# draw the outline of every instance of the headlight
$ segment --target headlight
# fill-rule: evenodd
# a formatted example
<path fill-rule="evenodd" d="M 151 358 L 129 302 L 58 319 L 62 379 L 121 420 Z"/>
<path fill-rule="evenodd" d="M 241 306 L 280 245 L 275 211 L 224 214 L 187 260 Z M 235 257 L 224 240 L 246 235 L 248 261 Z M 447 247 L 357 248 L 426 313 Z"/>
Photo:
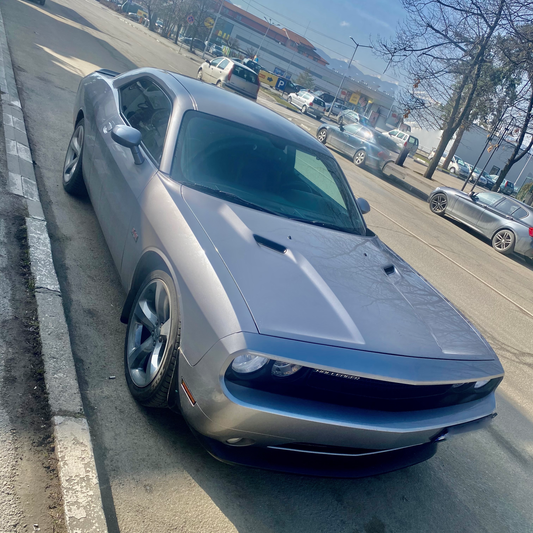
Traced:
<path fill-rule="evenodd" d="M 478 389 L 485 386 L 485 385 L 489 383 L 490 380 L 481 380 L 474 383 L 474 389 Z"/>
<path fill-rule="evenodd" d="M 248 354 L 238 356 L 234 359 L 231 366 L 234 371 L 241 374 L 254 372 L 262 368 L 269 361 L 267 358 L 260 356 Z"/>
<path fill-rule="evenodd" d="M 272 367 L 272 375 L 279 377 L 286 377 L 290 376 L 294 374 L 302 368 L 302 365 L 293 364 L 280 361 L 275 361 Z"/>

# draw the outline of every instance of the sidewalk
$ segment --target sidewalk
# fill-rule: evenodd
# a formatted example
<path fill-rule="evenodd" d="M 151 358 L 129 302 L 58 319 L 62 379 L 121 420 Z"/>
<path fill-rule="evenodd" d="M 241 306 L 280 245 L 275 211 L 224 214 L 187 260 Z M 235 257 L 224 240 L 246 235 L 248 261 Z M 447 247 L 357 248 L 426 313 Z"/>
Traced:
<path fill-rule="evenodd" d="M 62 296 L 53 262 L 47 224 L 44 218 L 34 171 L 31 149 L 27 136 L 23 111 L 19 97 L 2 15 L 0 10 L 0 54 L 1 128 L 0 168 L 0 319 L 2 326 L 0 330 L 0 533 L 15 533 L 32 530 L 64 532 L 103 533 L 107 532 L 89 430 L 82 403 L 64 313 Z M 40 515 L 42 528 L 36 520 Z"/>
<path fill-rule="evenodd" d="M 407 158 L 403 167 L 390 163 L 385 166 L 383 173 L 386 179 L 397 186 L 403 188 L 424 201 L 427 201 L 432 191 L 437 187 L 444 186 L 459 189 L 463 186 L 464 181 L 452 175 L 436 170 L 431 180 L 427 179 L 423 175 L 427 168 L 423 163 L 411 158 Z"/>

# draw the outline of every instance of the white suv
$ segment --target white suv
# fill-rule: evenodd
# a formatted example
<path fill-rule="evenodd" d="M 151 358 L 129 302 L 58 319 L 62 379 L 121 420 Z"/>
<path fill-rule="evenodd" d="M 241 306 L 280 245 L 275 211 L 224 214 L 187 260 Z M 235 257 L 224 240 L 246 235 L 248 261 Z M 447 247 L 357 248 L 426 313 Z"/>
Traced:
<path fill-rule="evenodd" d="M 325 112 L 325 102 L 317 96 L 307 91 L 301 91 L 295 94 L 291 94 L 288 99 L 289 103 L 300 109 L 303 114 L 313 114 L 316 118 L 321 119 Z"/>

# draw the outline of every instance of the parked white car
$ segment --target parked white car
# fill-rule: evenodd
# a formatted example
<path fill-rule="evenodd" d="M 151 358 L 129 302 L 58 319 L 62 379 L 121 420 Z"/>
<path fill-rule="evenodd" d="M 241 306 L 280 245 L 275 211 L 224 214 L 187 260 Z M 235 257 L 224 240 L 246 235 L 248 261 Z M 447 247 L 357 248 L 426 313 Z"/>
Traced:
<path fill-rule="evenodd" d="M 459 157 L 454 155 L 447 170 L 452 174 L 454 174 L 463 180 L 467 180 L 470 174 L 470 169 L 467 163 L 466 163 Z M 439 162 L 439 166 L 443 165 L 448 154 L 445 151 L 442 157 L 441 157 Z M 432 160 L 435 154 L 435 150 L 432 150 L 429 155 L 429 159 Z"/>
<path fill-rule="evenodd" d="M 419 145 L 419 139 L 405 132 L 396 129 L 388 132 L 387 135 L 389 135 L 396 144 L 402 149 L 406 146 L 410 147 L 409 148 L 409 154 L 413 155 L 417 152 Z"/>
<path fill-rule="evenodd" d="M 288 99 L 289 103 L 300 109 L 303 114 L 313 114 L 316 118 L 321 119 L 325 112 L 325 104 L 323 100 L 308 91 L 304 90 L 295 94 L 291 94 Z"/>
<path fill-rule="evenodd" d="M 197 78 L 209 83 L 213 83 L 217 86 L 249 98 L 256 100 L 260 86 L 259 77 L 254 71 L 240 63 L 231 59 L 223 57 L 219 57 L 212 60 L 204 62 L 200 67 L 197 73 Z"/>

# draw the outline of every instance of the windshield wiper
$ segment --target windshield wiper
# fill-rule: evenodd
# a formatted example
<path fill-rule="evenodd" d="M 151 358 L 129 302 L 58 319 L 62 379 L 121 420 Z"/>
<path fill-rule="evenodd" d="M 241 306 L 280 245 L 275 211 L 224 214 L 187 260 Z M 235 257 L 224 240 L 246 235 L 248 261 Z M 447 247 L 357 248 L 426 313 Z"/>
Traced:
<path fill-rule="evenodd" d="M 197 190 L 211 194 L 215 193 L 215 196 L 229 200 L 240 205 L 258 210 L 264 212 L 278 216 L 282 216 L 280 214 L 275 212 L 249 201 L 244 199 L 233 193 L 219 189 L 214 187 L 210 187 L 203 185 L 195 183 L 184 182 L 184 185 Z"/>
<path fill-rule="evenodd" d="M 339 226 L 325 222 L 316 220 L 311 220 L 299 217 L 287 216 L 287 218 L 297 221 L 326 228 L 344 232 L 349 233 L 361 234 L 354 228 L 353 231 L 349 228 Z"/>

